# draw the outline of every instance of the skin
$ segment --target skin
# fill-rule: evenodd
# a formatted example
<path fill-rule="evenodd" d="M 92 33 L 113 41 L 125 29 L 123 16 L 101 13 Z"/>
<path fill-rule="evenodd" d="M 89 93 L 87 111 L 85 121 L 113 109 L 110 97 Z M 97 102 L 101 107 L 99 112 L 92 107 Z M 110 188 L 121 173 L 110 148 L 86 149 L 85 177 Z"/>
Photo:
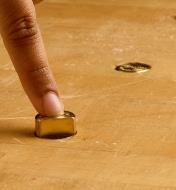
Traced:
<path fill-rule="evenodd" d="M 55 80 L 51 71 L 49 67 L 48 60 L 44 46 L 41 34 L 36 20 L 36 16 L 34 4 L 40 2 L 40 0 L 0 0 L 0 32 L 7 50 L 15 68 L 18 74 L 23 87 L 30 100 L 38 113 L 48 116 L 52 116 L 62 114 L 64 109 L 63 104 L 59 97 L 57 88 Z"/>

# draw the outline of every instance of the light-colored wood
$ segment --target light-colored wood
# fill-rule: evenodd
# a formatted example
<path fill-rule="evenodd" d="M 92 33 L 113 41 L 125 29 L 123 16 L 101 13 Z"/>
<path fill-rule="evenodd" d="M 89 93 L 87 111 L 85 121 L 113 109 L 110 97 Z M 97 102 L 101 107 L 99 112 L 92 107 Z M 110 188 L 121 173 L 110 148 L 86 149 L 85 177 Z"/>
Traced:
<path fill-rule="evenodd" d="M 77 116 L 77 123 L 78 133 L 74 138 L 58 140 L 45 140 L 34 137 L 34 111 L 22 89 L 17 76 L 1 41 L 0 46 L 0 84 L 1 88 L 0 103 L 0 189 L 7 190 L 32 190 L 111 190 L 176 190 L 176 74 L 176 21 L 173 16 L 175 16 L 176 2 L 171 0 L 150 0 L 146 1 L 136 0 L 79 0 L 75 1 L 69 0 L 49 0 L 37 5 L 38 19 L 43 35 L 51 66 L 55 75 L 66 109 L 74 112 Z M 121 73 L 114 70 L 116 65 L 133 61 L 138 61 L 152 65 L 152 70 L 146 73 L 138 74 Z"/>

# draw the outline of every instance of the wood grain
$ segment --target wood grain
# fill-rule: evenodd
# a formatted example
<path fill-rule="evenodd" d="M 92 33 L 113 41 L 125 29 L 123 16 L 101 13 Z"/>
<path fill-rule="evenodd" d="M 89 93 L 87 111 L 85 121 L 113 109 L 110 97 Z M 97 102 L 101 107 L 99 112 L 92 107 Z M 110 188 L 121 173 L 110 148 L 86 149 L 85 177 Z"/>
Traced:
<path fill-rule="evenodd" d="M 75 1 L 67 0 L 50 0 L 40 3 L 36 8 L 39 22 L 51 65 L 59 87 L 66 109 L 74 112 L 77 116 L 77 122 L 78 134 L 73 138 L 58 140 L 45 140 L 34 137 L 34 111 L 22 89 L 17 76 L 1 41 L 0 42 L 0 80 L 1 90 L 0 101 L 1 105 L 0 110 L 0 189 L 6 190 L 31 189 L 50 190 L 54 189 L 67 190 L 176 190 L 176 77 L 175 73 L 176 69 L 176 21 L 174 17 L 176 13 L 176 5 L 175 1 L 155 0 L 142 1 L 98 0 L 79 0 Z M 143 62 L 152 65 L 151 71 L 140 74 L 133 74 L 121 73 L 114 70 L 115 66 L 121 64 L 134 61 Z"/>

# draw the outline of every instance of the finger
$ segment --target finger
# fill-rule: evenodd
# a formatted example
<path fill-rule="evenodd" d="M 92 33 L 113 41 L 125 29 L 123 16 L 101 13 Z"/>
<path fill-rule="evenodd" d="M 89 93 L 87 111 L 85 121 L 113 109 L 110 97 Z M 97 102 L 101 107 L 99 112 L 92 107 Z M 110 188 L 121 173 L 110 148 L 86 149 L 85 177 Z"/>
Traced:
<path fill-rule="evenodd" d="M 63 113 L 63 106 L 60 99 L 59 99 L 55 81 L 48 65 L 48 61 L 42 40 L 38 25 L 37 25 L 34 6 L 32 0 L 0 0 L 0 30 L 6 47 L 13 63 L 18 74 L 25 91 L 33 104 L 37 111 L 43 115 L 55 115 Z"/>
<path fill-rule="evenodd" d="M 42 1 L 43 0 L 33 0 L 33 3 L 36 4 Z"/>

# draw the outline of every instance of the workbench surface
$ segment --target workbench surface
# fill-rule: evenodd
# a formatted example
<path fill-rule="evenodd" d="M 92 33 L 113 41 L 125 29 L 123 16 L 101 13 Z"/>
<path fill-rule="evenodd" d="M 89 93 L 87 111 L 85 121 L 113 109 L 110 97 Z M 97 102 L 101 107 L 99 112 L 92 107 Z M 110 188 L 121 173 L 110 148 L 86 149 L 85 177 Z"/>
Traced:
<path fill-rule="evenodd" d="M 77 124 L 78 134 L 72 138 L 56 140 L 41 139 L 34 137 L 34 120 L 35 112 L 24 92 L 1 40 L 0 41 L 0 84 L 1 88 L 0 101 L 0 189 L 5 190 L 56 190 L 176 190 L 176 184 L 176 63 L 176 1 L 170 0 L 150 0 L 146 1 L 134 0 L 46 0 L 36 6 L 38 20 L 48 54 L 50 64 L 58 84 L 60 95 L 64 102 L 66 110 L 74 112 L 77 116 Z M 141 62 L 151 65 L 153 69 L 144 73 L 125 73 L 116 71 L 115 66 L 129 62 Z"/>

